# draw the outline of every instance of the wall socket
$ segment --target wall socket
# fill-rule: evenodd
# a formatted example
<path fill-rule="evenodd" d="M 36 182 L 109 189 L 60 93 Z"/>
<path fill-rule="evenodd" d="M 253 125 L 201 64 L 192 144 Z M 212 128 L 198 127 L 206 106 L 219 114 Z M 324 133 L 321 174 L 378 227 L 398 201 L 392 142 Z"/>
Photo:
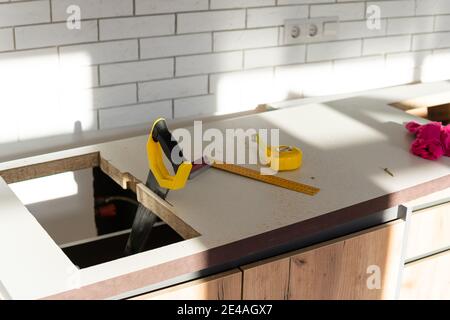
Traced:
<path fill-rule="evenodd" d="M 338 17 L 319 17 L 321 18 L 301 19 L 293 19 L 285 20 L 284 27 L 284 44 L 291 44 L 306 43 L 326 41 L 336 39 L 338 34 Z"/>

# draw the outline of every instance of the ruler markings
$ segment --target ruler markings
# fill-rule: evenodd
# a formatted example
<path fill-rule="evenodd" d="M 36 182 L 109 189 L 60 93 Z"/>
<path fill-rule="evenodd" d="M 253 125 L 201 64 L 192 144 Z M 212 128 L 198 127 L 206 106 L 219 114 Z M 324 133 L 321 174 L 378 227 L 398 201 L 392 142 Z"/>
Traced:
<path fill-rule="evenodd" d="M 313 196 L 318 193 L 321 189 L 308 185 L 289 180 L 279 177 L 271 175 L 262 175 L 257 171 L 247 168 L 232 164 L 220 163 L 215 162 L 211 167 L 225 171 L 249 178 L 262 182 L 280 187 L 302 193 Z"/>

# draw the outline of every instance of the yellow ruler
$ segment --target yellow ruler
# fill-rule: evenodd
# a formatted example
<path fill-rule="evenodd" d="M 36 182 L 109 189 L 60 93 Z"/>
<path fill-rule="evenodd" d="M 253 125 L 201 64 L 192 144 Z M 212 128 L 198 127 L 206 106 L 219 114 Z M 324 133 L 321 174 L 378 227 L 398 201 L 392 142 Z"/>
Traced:
<path fill-rule="evenodd" d="M 320 189 L 312 186 L 296 182 L 275 176 L 271 175 L 261 175 L 258 171 L 236 165 L 232 164 L 219 163 L 215 162 L 212 165 L 212 167 L 235 174 L 266 183 L 284 188 L 302 193 L 313 196 L 318 193 Z"/>

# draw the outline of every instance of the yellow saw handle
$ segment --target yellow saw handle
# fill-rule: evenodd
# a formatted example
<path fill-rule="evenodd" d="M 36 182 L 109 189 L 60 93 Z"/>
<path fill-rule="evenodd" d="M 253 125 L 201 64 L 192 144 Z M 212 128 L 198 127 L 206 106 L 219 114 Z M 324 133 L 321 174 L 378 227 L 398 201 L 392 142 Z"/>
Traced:
<path fill-rule="evenodd" d="M 162 143 L 167 147 L 164 150 L 169 159 L 173 164 L 172 154 L 173 148 L 178 147 L 178 143 L 172 139 L 172 136 L 168 130 L 164 118 L 159 118 L 154 122 L 147 144 L 147 152 L 150 169 L 160 186 L 167 189 L 174 190 L 180 189 L 184 187 L 189 177 L 192 167 L 192 163 L 185 161 L 178 166 L 174 164 L 174 168 L 177 167 L 175 175 L 171 175 L 164 164 Z M 158 136 L 160 140 L 163 136 L 165 138 L 161 141 L 158 141 Z M 166 141 L 170 139 L 172 141 Z"/>

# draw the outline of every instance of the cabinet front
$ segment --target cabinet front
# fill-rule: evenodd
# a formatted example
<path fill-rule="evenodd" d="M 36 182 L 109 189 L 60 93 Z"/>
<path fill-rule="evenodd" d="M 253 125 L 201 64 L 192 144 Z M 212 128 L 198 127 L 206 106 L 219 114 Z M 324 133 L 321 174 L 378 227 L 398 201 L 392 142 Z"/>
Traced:
<path fill-rule="evenodd" d="M 243 299 L 383 299 L 392 299 L 396 298 L 399 275 L 401 269 L 405 227 L 404 221 L 400 220 L 386 224 L 290 254 L 243 267 Z"/>
<path fill-rule="evenodd" d="M 145 294 L 132 298 L 132 300 L 241 300 L 241 292 L 242 274 L 240 270 L 236 269 L 223 273 L 201 279 L 192 281 L 164 289 Z"/>

